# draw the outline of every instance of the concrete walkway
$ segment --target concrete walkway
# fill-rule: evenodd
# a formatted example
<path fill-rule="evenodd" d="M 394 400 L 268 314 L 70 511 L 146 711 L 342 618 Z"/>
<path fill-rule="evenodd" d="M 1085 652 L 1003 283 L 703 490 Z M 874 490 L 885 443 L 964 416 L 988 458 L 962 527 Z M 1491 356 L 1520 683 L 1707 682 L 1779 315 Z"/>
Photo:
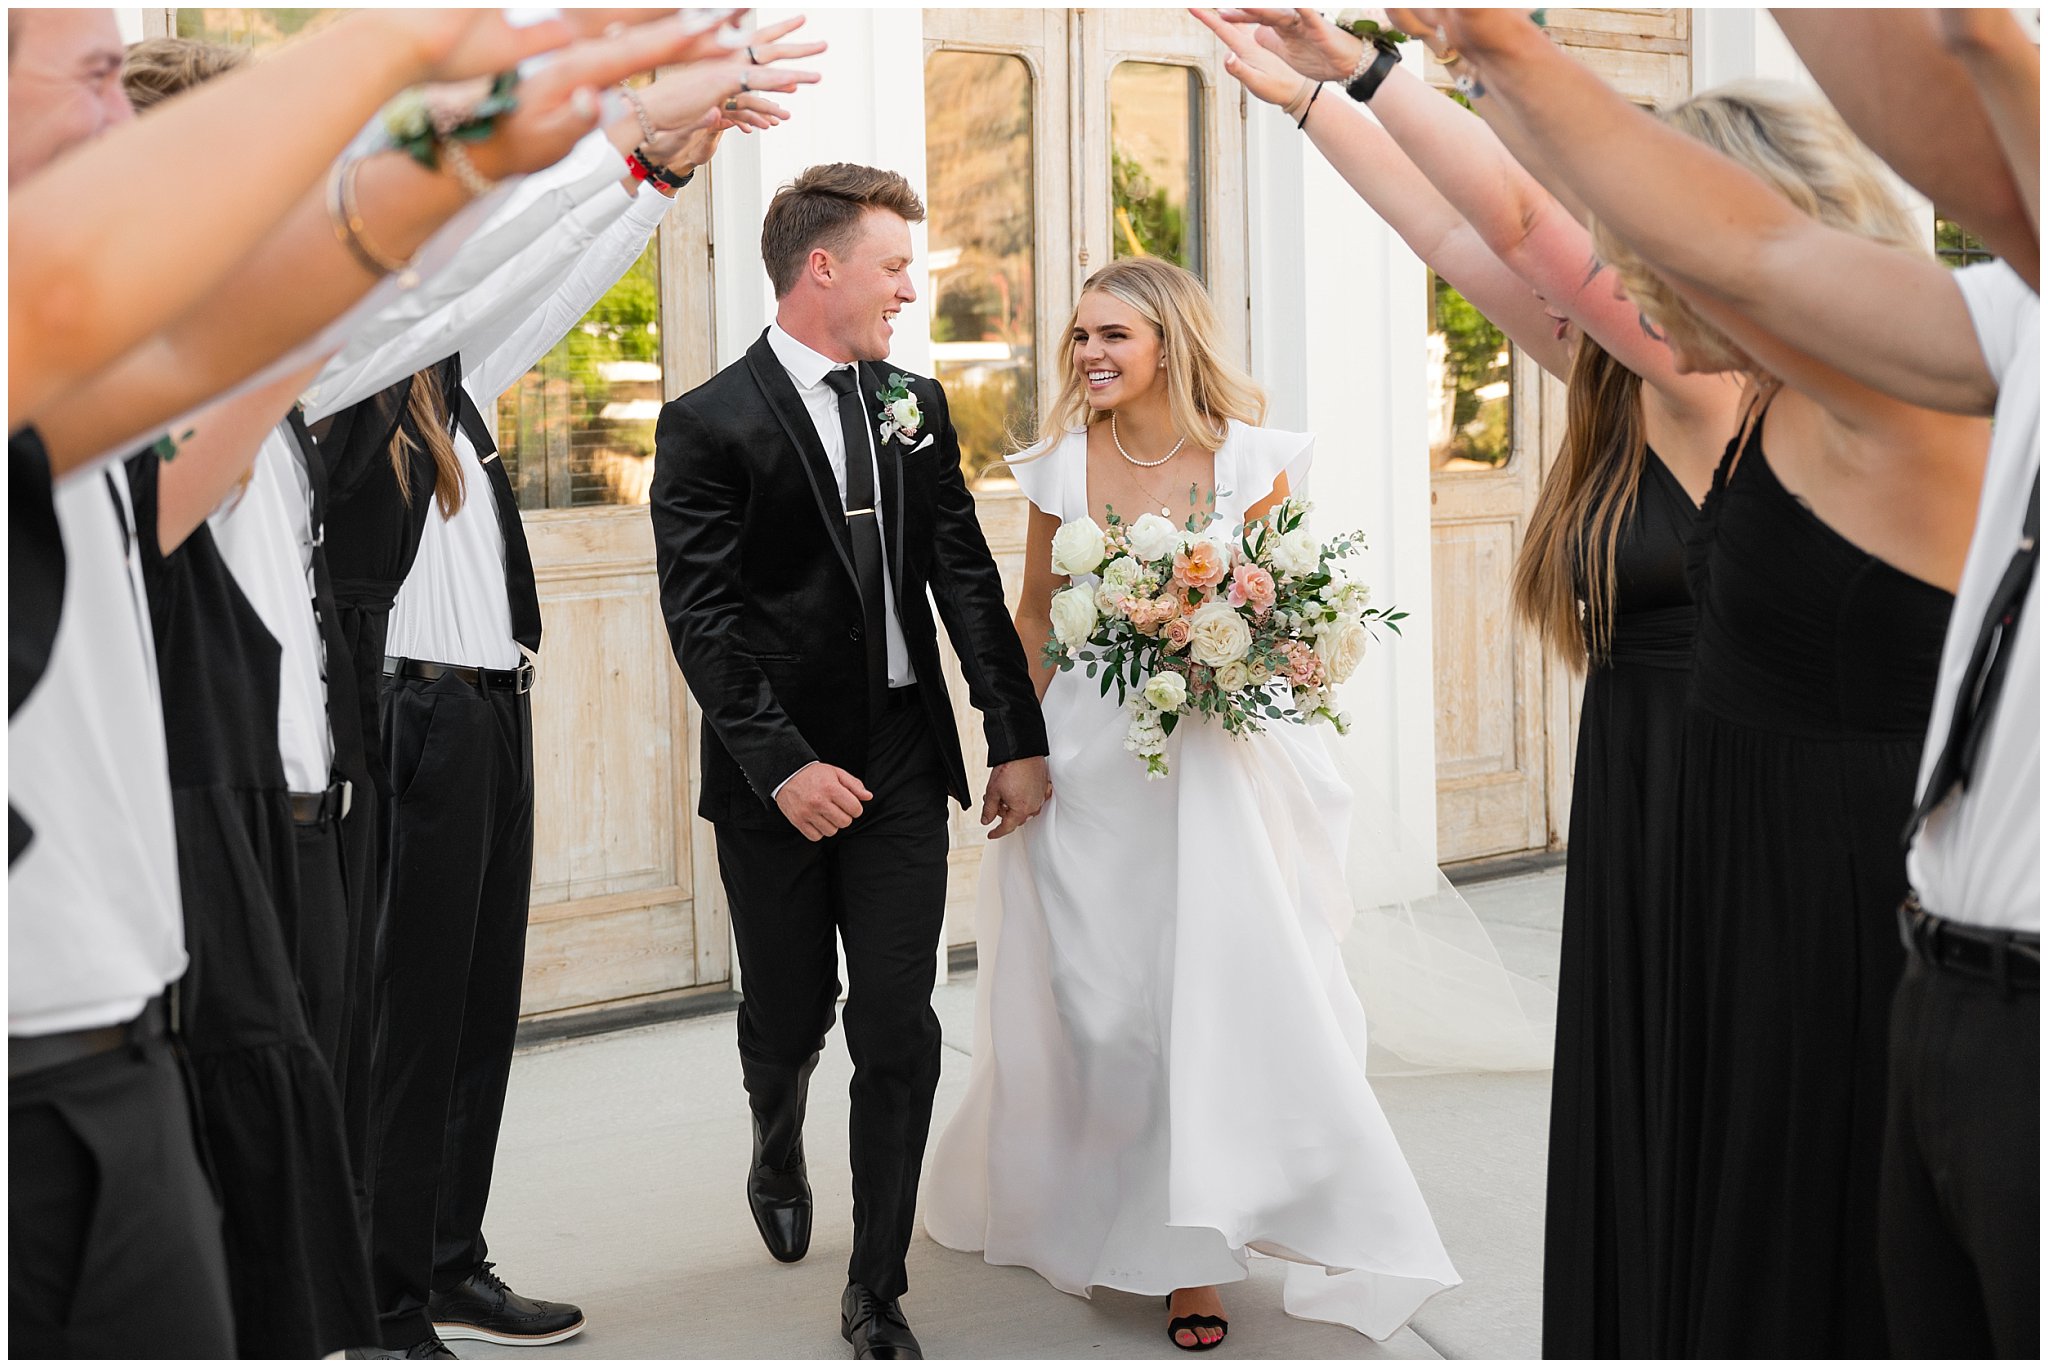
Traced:
<path fill-rule="evenodd" d="M 750 1133 L 729 1013 L 533 1048 L 516 1058 L 487 1229 L 501 1274 L 519 1291 L 581 1303 L 591 1328 L 572 1341 L 541 1352 L 458 1343 L 463 1357 L 688 1358 L 848 1358 L 835 1309 L 850 1249 L 850 1183 L 845 1155 L 849 1063 L 837 1030 L 812 1086 L 807 1142 L 819 1220 L 808 1259 L 780 1266 L 763 1251 L 742 1196 Z M 1549 1076 L 1489 1074 L 1377 1080 L 1375 1086 L 1465 1282 L 1426 1305 L 1408 1329 L 1381 1345 L 1343 1329 L 1291 1319 L 1280 1312 L 1280 1264 L 1255 1258 L 1250 1283 L 1224 1290 L 1232 1334 L 1213 1358 L 1526 1358 L 1538 1355 L 1543 1181 Z M 1055 1292 L 1033 1274 L 941 1248 L 920 1233 L 910 1252 L 906 1312 L 931 1358 L 1175 1358 L 1157 1301 L 1112 1292 L 1087 1301 Z M 1464 888 L 1511 968 L 1555 986 L 1562 874 L 1557 869 Z M 972 1034 L 973 980 L 950 982 L 935 996 L 947 1043 L 934 1127 L 948 1117 L 965 1088 Z"/>

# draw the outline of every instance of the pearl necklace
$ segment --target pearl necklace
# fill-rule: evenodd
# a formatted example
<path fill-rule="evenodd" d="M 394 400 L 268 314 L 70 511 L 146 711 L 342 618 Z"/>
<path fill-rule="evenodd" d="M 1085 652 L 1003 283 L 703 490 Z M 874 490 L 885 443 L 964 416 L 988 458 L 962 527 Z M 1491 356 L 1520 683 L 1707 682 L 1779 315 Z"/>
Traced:
<path fill-rule="evenodd" d="M 1122 445 L 1118 434 L 1116 413 L 1112 409 L 1111 416 L 1112 440 L 1120 454 L 1129 464 L 1142 468 L 1154 468 L 1165 464 L 1174 458 L 1185 444 L 1187 438 L 1184 434 L 1165 455 L 1157 460 L 1149 461 L 1140 460 L 1132 456 Z"/>

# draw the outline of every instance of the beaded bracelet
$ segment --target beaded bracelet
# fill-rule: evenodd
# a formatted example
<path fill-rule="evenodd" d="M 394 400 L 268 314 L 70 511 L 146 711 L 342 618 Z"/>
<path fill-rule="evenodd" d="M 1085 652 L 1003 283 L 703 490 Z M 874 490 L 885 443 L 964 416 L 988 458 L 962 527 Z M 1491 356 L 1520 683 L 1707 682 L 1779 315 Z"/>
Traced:
<path fill-rule="evenodd" d="M 653 182 L 673 190 L 680 190 L 694 178 L 695 168 L 679 177 L 647 156 L 644 145 L 625 155 L 629 169 L 636 180 Z"/>

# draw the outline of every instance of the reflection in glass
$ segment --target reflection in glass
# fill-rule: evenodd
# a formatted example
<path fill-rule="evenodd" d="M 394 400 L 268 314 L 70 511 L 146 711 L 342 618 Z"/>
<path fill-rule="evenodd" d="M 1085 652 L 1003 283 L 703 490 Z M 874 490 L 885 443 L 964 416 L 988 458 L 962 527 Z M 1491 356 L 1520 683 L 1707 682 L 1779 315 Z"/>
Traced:
<path fill-rule="evenodd" d="M 1025 61 L 1014 56 L 940 50 L 929 55 L 926 68 L 928 229 L 934 370 L 944 385 L 968 480 L 1008 479 L 1001 457 L 1029 443 L 1035 432 L 1037 391 L 1032 120 L 1032 77 Z"/>
<path fill-rule="evenodd" d="M 653 470 L 654 432 L 662 401 L 659 324 L 658 236 L 633 266 L 538 364 L 498 400 L 498 440 L 521 509 L 544 509 L 646 503 Z"/>
<path fill-rule="evenodd" d="M 1493 469 L 1507 465 L 1511 455 L 1512 353 L 1506 337 L 1451 286 L 1431 272 L 1429 278 L 1429 425 L 1432 469 L 1443 470 Z"/>
<path fill-rule="evenodd" d="M 1155 256 L 1176 262 L 1198 275 L 1204 275 L 1201 177 L 1203 153 L 1201 142 L 1202 93 L 1199 76 L 1192 68 L 1129 60 L 1114 67 L 1110 80 L 1112 240 L 1114 257 Z"/>
<path fill-rule="evenodd" d="M 230 46 L 245 46 L 261 52 L 285 40 L 321 27 L 330 18 L 344 11 L 337 9 L 311 8 L 284 9 L 205 8 L 180 8 L 175 11 L 175 32 L 178 37 L 200 39 Z"/>

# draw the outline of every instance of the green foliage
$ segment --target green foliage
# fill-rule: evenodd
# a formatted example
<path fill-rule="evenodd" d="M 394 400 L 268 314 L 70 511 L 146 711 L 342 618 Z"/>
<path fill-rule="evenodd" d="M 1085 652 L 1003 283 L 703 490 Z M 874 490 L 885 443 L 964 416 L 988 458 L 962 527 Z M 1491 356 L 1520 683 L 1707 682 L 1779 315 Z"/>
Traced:
<path fill-rule="evenodd" d="M 1482 401 L 1478 393 L 1481 388 L 1510 380 L 1511 364 L 1500 359 L 1509 350 L 1505 335 L 1445 281 L 1431 273 L 1432 326 L 1446 341 L 1446 384 L 1452 394 L 1452 447 L 1455 456 L 1495 465 L 1504 464 L 1509 456 L 1508 403 Z"/>
<path fill-rule="evenodd" d="M 1114 257 L 1156 256 L 1184 266 L 1189 265 L 1186 249 L 1187 226 L 1185 209 L 1171 203 L 1166 188 L 1155 186 L 1140 161 L 1113 146 L 1112 151 L 1112 199 L 1115 220 L 1113 250 Z"/>

